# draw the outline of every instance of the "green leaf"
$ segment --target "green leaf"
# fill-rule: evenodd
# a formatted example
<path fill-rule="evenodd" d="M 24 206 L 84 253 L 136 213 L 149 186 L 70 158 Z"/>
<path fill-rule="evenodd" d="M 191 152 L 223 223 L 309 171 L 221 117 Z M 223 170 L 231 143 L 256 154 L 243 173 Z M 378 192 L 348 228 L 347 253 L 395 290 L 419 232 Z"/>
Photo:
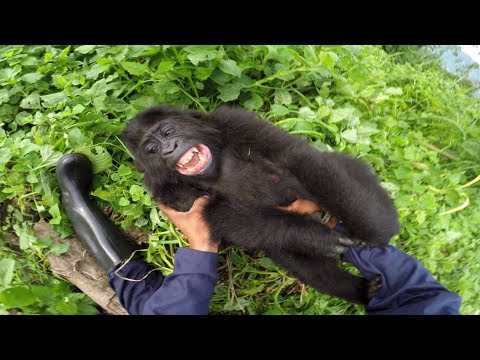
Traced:
<path fill-rule="evenodd" d="M 403 90 L 401 88 L 395 87 L 390 87 L 385 89 L 385 93 L 391 95 L 401 95 L 403 94 Z"/>
<path fill-rule="evenodd" d="M 56 306 L 56 310 L 62 315 L 73 315 L 77 314 L 77 306 L 75 303 L 71 302 L 67 302 L 61 301 Z"/>
<path fill-rule="evenodd" d="M 201 62 L 214 59 L 218 57 L 220 53 L 216 50 L 216 46 L 207 46 L 196 45 L 192 46 L 188 46 L 182 49 L 188 53 L 187 57 L 193 65 L 197 65 Z"/>
<path fill-rule="evenodd" d="M 18 286 L 16 287 L 10 288 L 0 292 L 0 303 L 2 303 L 5 308 L 19 308 L 27 306 L 31 304 L 35 301 L 35 296 L 29 291 L 28 287 L 22 286 Z"/>
<path fill-rule="evenodd" d="M 405 179 L 409 177 L 411 172 L 411 169 L 404 166 L 399 166 L 398 168 L 394 170 L 395 177 L 400 180 L 401 180 Z"/>
<path fill-rule="evenodd" d="M 131 62 L 125 61 L 126 62 L 121 62 L 121 66 L 129 73 L 136 76 L 140 76 L 149 71 L 148 65 L 144 63 Z"/>
<path fill-rule="evenodd" d="M 354 128 L 350 129 L 348 129 L 342 132 L 342 138 L 343 138 L 349 142 L 351 143 L 355 143 L 358 141 L 357 136 L 357 130 Z"/>
<path fill-rule="evenodd" d="M 9 79 L 13 79 L 14 75 L 15 77 L 16 72 L 14 69 L 10 68 L 4 68 L 0 69 L 0 82 L 4 81 L 8 81 Z"/>
<path fill-rule="evenodd" d="M 286 107 L 282 105 L 274 104 L 271 107 L 271 111 L 272 115 L 284 116 L 289 114 L 290 112 L 290 110 Z"/>
<path fill-rule="evenodd" d="M 6 164 L 10 160 L 12 156 L 11 154 L 11 150 L 8 148 L 0 148 L 0 165 Z"/>
<path fill-rule="evenodd" d="M 242 70 L 237 64 L 234 60 L 229 59 L 223 61 L 219 64 L 219 68 L 224 72 L 228 74 L 232 75 L 236 77 L 240 77 L 242 72 Z"/>
<path fill-rule="evenodd" d="M 247 109 L 252 111 L 255 110 L 259 109 L 263 104 L 263 100 L 259 95 L 255 93 L 251 93 L 251 95 L 250 99 L 244 102 L 243 104 Z"/>
<path fill-rule="evenodd" d="M 282 90 L 276 89 L 278 90 L 275 90 L 274 102 L 277 104 L 284 105 L 290 105 L 292 102 L 292 98 L 291 94 L 287 91 L 286 90 Z"/>
<path fill-rule="evenodd" d="M 165 61 L 161 61 L 158 66 L 156 72 L 155 70 L 155 75 L 159 75 L 167 73 L 171 70 L 173 69 L 175 62 L 173 61 L 167 60 L 163 60 Z"/>
<path fill-rule="evenodd" d="M 142 198 L 144 193 L 143 188 L 137 185 L 132 185 L 130 188 L 130 193 L 133 201 L 137 201 L 141 199 Z"/>
<path fill-rule="evenodd" d="M 332 110 L 330 117 L 329 122 L 334 123 L 336 123 L 342 121 L 346 122 L 351 126 L 355 126 L 360 124 L 359 117 L 361 114 L 356 108 L 350 107 L 344 107 L 346 108 L 341 108 Z"/>
<path fill-rule="evenodd" d="M 77 52 L 81 54 L 86 54 L 88 53 L 96 47 L 96 45 L 81 45 L 83 46 L 79 46 L 74 49 L 74 52 Z"/>
<path fill-rule="evenodd" d="M 244 87 L 243 83 L 239 81 L 234 82 L 226 84 L 218 87 L 220 94 L 218 97 L 221 101 L 227 102 L 235 100 L 239 97 L 241 91 Z"/>
<path fill-rule="evenodd" d="M 119 166 L 117 173 L 119 177 L 124 178 L 125 176 L 125 178 L 132 174 L 132 172 L 130 168 L 122 164 L 122 165 Z"/>
<path fill-rule="evenodd" d="M 20 106 L 21 107 L 25 109 L 36 109 L 40 108 L 40 95 L 36 93 L 32 93 L 26 97 L 21 101 Z"/>
<path fill-rule="evenodd" d="M 112 158 L 111 156 L 103 147 L 99 146 L 95 146 L 94 149 L 96 153 L 97 154 L 93 154 L 93 156 L 90 160 L 92 161 L 93 165 L 93 174 L 97 174 L 111 167 L 112 165 Z"/>
<path fill-rule="evenodd" d="M 53 243 L 55 244 L 51 245 L 50 249 L 54 256 L 58 256 L 68 251 L 69 247 L 69 244 L 67 243 Z"/>
<path fill-rule="evenodd" d="M 212 73 L 214 69 L 213 68 L 209 68 L 196 66 L 194 74 L 196 78 L 202 81 L 203 81 L 209 78 Z"/>
<path fill-rule="evenodd" d="M 31 84 L 35 83 L 44 77 L 42 76 L 44 75 L 37 73 L 26 73 L 28 74 L 24 74 L 20 79 L 21 80 Z"/>
<path fill-rule="evenodd" d="M 130 201 L 124 197 L 121 197 L 119 200 L 119 205 L 122 206 L 126 206 L 130 204 Z"/>
<path fill-rule="evenodd" d="M 79 315 L 95 315 L 99 314 L 99 310 L 96 308 L 92 306 L 87 304 L 86 304 L 81 303 L 77 304 L 77 310 Z"/>
<path fill-rule="evenodd" d="M 0 289 L 3 288 L 8 287 L 11 283 L 13 279 L 14 270 L 15 266 L 15 260 L 6 258 L 7 259 L 4 259 L 0 260 Z"/>
<path fill-rule="evenodd" d="M 58 204 L 56 204 L 50 207 L 49 212 L 52 216 L 53 218 L 48 222 L 53 225 L 56 224 L 56 225 L 60 224 L 62 217 L 59 208 Z"/>
<path fill-rule="evenodd" d="M 52 304 L 52 303 L 55 299 L 55 297 L 53 293 L 52 294 L 52 290 L 49 286 L 45 286 L 33 285 L 30 288 L 31 292 L 37 299 L 39 301 L 45 304 Z"/>
<path fill-rule="evenodd" d="M 311 120 L 316 119 L 316 114 L 308 107 L 301 107 L 299 110 L 299 117 L 304 119 Z"/>
<path fill-rule="evenodd" d="M 61 92 L 57 92 L 52 94 L 41 96 L 41 100 L 43 101 L 42 105 L 47 108 L 51 108 L 66 101 L 68 99 L 65 93 Z"/>
<path fill-rule="evenodd" d="M 97 188 L 93 193 L 93 195 L 103 200 L 104 200 L 111 202 L 114 198 L 115 196 L 116 195 L 111 192 L 100 188 Z"/>
<path fill-rule="evenodd" d="M 84 135 L 83 134 L 79 128 L 75 127 L 68 132 L 68 141 L 71 147 L 75 147 L 83 145 L 89 145 L 92 143 L 92 139 Z"/>
<path fill-rule="evenodd" d="M 26 178 L 27 182 L 34 184 L 34 183 L 38 183 L 39 181 L 38 177 L 36 176 L 34 172 L 30 172 L 28 176 Z"/>
<path fill-rule="evenodd" d="M 9 92 L 7 89 L 0 89 L 0 106 L 3 103 L 7 103 L 9 100 L 10 99 Z"/>

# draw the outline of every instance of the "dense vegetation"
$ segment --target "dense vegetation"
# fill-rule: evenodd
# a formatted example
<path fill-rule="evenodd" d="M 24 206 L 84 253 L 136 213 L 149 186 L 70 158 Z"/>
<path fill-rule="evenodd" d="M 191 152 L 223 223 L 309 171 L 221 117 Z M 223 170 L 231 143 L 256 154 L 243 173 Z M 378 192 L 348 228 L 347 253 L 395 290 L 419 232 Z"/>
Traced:
<path fill-rule="evenodd" d="M 480 208 L 479 204 L 480 142 L 480 101 L 471 96 L 472 85 L 444 72 L 434 58 L 414 47 L 338 46 L 1 46 L 0 51 L 0 296 L 0 313 L 47 314 L 96 314 L 98 310 L 90 299 L 50 272 L 46 253 L 62 254 L 68 248 L 34 236 L 31 226 L 40 219 L 48 220 L 63 237 L 72 234 L 72 229 L 59 201 L 59 192 L 54 170 L 57 161 L 64 153 L 75 152 L 86 154 L 94 163 L 95 174 L 93 194 L 107 214 L 125 230 L 138 228 L 149 232 L 149 247 L 146 257 L 166 274 L 171 272 L 175 248 L 187 245 L 179 232 L 157 210 L 142 184 L 142 175 L 134 169 L 130 155 L 118 137 L 126 122 L 139 111 L 155 104 L 172 104 L 209 111 L 225 103 L 242 105 L 289 132 L 305 138 L 318 149 L 344 151 L 359 157 L 372 166 L 393 198 L 401 216 L 402 232 L 392 243 L 421 260 L 447 288 L 462 294 L 464 314 L 480 314 Z M 211 304 L 211 313 L 282 314 L 363 314 L 361 308 L 306 288 L 266 258 L 253 259 L 239 249 L 227 249 L 221 253 L 219 264 L 220 280 Z"/>

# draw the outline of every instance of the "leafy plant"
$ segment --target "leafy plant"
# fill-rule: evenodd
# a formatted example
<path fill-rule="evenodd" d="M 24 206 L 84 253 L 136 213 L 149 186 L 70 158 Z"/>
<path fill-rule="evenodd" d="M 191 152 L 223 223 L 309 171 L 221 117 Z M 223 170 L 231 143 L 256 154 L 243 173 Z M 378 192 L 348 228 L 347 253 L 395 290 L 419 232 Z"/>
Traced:
<path fill-rule="evenodd" d="M 142 174 L 135 170 L 131 156 L 118 137 L 125 124 L 139 111 L 156 104 L 170 104 L 210 111 L 225 103 L 244 106 L 286 131 L 304 138 L 321 151 L 344 151 L 359 157 L 372 166 L 393 198 L 401 217 L 402 231 L 393 243 L 425 264 L 443 284 L 463 297 L 462 313 L 480 314 L 480 242 L 480 215 L 478 183 L 480 152 L 479 101 L 470 94 L 471 86 L 442 71 L 438 61 L 415 47 L 342 46 L 0 46 L 0 219 L 3 233 L 0 237 L 0 311 L 14 313 L 97 313 L 90 300 L 50 273 L 45 253 L 65 251 L 47 240 L 36 239 L 31 226 L 41 218 L 46 219 L 63 236 L 71 235 L 72 229 L 59 201 L 59 190 L 54 171 L 57 161 L 64 153 L 77 152 L 85 154 L 93 161 L 95 174 L 92 194 L 108 215 L 124 229 L 140 228 L 150 232 L 147 259 L 167 274 L 173 269 L 173 254 L 178 246 L 187 246 L 184 238 L 157 209 L 142 184 Z M 266 258 L 253 259 L 239 249 L 229 249 L 221 253 L 219 265 L 220 278 L 211 305 L 211 313 L 282 314 L 362 314 L 361 308 L 305 287 Z M 19 238 L 18 244 L 12 243 L 11 234 Z"/>

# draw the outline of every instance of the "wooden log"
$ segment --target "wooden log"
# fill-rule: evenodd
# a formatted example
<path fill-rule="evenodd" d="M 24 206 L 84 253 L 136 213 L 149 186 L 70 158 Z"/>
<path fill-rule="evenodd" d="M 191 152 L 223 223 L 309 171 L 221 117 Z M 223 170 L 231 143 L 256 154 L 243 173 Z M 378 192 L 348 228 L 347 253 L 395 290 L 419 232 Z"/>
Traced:
<path fill-rule="evenodd" d="M 89 253 L 86 248 L 80 240 L 74 236 L 69 237 L 62 239 L 53 231 L 51 225 L 43 220 L 34 225 L 34 231 L 37 237 L 41 238 L 48 236 L 56 243 L 68 243 L 69 247 L 68 251 L 58 256 L 52 254 L 46 255 L 49 261 L 53 272 L 64 278 L 78 288 L 106 311 L 107 313 L 117 315 L 128 315 L 127 311 L 121 305 L 115 293 L 108 283 L 107 275 L 103 269 Z"/>

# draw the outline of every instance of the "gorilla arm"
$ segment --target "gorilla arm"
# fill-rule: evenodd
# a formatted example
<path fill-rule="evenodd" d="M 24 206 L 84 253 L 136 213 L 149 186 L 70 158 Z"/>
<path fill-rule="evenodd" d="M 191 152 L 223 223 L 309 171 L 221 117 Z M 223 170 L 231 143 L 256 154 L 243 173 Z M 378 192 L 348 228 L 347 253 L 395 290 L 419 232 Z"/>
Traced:
<path fill-rule="evenodd" d="M 260 208 L 254 209 L 227 201 L 217 196 L 205 208 L 205 217 L 211 228 L 213 241 L 222 241 L 244 247 L 250 250 L 264 250 L 268 252 L 275 249 L 292 250 L 313 256 L 317 255 L 333 257 L 346 251 L 347 247 L 355 244 L 355 242 L 332 230 L 318 223 L 315 219 L 308 216 L 284 212 L 276 209 Z"/>

